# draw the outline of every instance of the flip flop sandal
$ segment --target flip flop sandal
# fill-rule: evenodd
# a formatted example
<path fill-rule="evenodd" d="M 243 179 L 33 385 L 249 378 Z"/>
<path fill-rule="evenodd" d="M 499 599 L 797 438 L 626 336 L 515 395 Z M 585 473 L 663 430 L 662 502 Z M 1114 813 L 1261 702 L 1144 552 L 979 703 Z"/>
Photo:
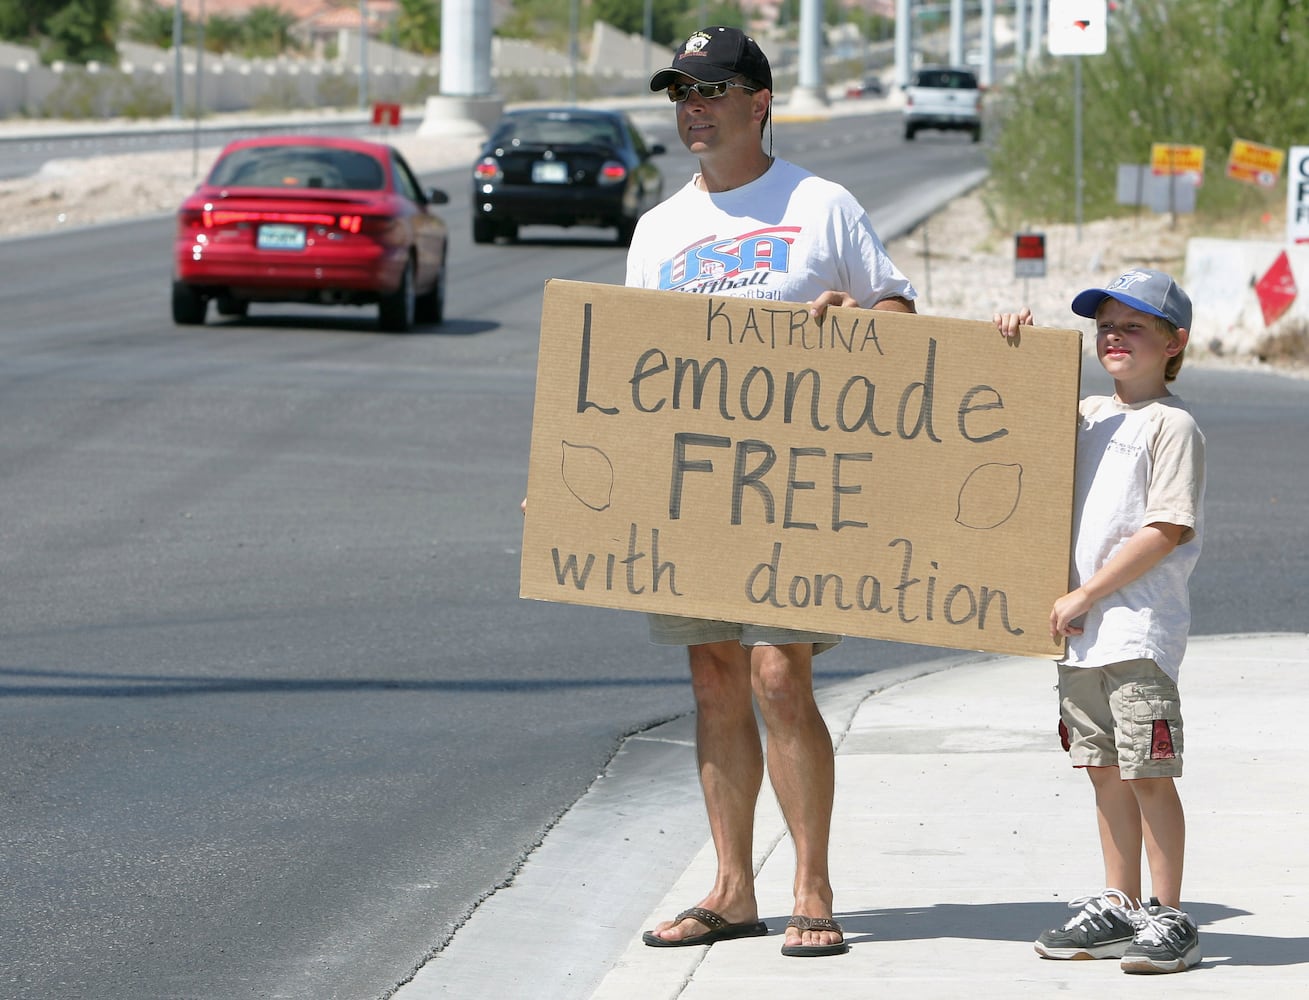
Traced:
<path fill-rule="evenodd" d="M 676 940 L 665 939 L 650 931 L 644 932 L 642 940 L 649 947 L 688 947 L 714 944 L 719 941 L 767 935 L 767 925 L 762 921 L 732 924 L 716 912 L 697 906 L 683 911 L 677 915 L 673 926 L 690 917 L 710 928 L 704 933 Z"/>
<path fill-rule="evenodd" d="M 826 918 L 814 918 L 798 915 L 792 917 L 788 922 L 787 927 L 796 929 L 802 932 L 809 930 L 820 931 L 831 931 L 842 935 L 842 941 L 833 944 L 823 945 L 784 945 L 781 950 L 782 955 L 788 957 L 822 957 L 848 953 L 849 947 L 844 940 L 842 927 L 834 920 Z"/>

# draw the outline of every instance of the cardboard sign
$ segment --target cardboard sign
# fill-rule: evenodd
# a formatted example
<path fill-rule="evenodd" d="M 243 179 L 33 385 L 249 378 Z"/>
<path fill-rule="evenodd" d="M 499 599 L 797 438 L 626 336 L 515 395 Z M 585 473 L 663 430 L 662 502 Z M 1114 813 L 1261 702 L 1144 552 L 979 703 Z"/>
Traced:
<path fill-rule="evenodd" d="M 1073 476 L 1081 348 L 1077 331 L 1041 329 L 1007 342 L 989 322 L 953 320 L 866 310 L 834 309 L 817 325 L 802 304 L 662 292 L 552 279 L 544 295 L 520 583 L 525 598 L 765 624 L 999 653 L 1053 657 L 1063 648 L 1048 636 L 1049 609 L 1068 587 Z"/>
<path fill-rule="evenodd" d="M 1284 150 L 1240 139 L 1234 139 L 1229 154 L 1226 172 L 1228 178 L 1264 187 L 1274 187 L 1280 175 L 1285 157 Z"/>

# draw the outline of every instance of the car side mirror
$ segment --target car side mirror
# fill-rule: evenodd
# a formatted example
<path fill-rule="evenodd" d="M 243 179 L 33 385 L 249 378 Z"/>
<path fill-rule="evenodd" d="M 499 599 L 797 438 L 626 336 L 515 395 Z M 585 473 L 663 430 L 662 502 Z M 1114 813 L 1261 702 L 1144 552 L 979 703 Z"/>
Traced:
<path fill-rule="evenodd" d="M 665 145 L 661 143 L 655 143 L 650 146 L 648 151 L 650 156 L 665 154 L 667 151 Z"/>
<path fill-rule="evenodd" d="M 429 204 L 440 205 L 449 203 L 449 196 L 444 190 L 433 187 L 427 189 L 425 193 Z"/>

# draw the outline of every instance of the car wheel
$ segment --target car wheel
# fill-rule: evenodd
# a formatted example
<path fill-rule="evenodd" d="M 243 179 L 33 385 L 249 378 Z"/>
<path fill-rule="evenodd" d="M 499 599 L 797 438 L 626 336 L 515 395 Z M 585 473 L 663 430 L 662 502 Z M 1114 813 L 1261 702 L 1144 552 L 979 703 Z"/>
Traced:
<path fill-rule="evenodd" d="M 205 322 L 207 307 L 207 300 L 191 286 L 184 283 L 174 281 L 172 287 L 172 314 L 174 323 L 178 325 L 201 325 Z"/>
<path fill-rule="evenodd" d="M 914 141 L 916 130 L 914 126 L 906 124 L 904 131 L 904 138 L 908 141 Z"/>
<path fill-rule="evenodd" d="M 219 315 L 227 317 L 245 317 L 248 313 L 249 301 L 225 295 L 217 297 L 216 308 Z"/>
<path fill-rule="evenodd" d="M 638 220 L 624 217 L 620 219 L 617 225 L 617 241 L 619 245 L 626 246 L 630 246 Z"/>
<path fill-rule="evenodd" d="M 379 300 L 379 327 L 383 332 L 405 333 L 413 326 L 416 302 L 413 278 L 414 265 L 411 257 L 406 262 L 398 288 L 392 293 L 382 295 Z"/>
<path fill-rule="evenodd" d="M 972 140 L 975 144 L 980 141 L 982 132 L 980 124 L 972 128 L 971 132 Z"/>
<path fill-rule="evenodd" d="M 503 237 L 509 242 L 516 242 L 519 237 L 519 227 L 517 223 L 510 221 L 499 224 L 499 235 Z"/>
<path fill-rule="evenodd" d="M 475 216 L 472 220 L 472 231 L 474 243 L 485 244 L 494 242 L 497 230 L 496 225 L 489 219 L 483 216 Z"/>
<path fill-rule="evenodd" d="M 444 304 L 445 263 L 442 262 L 436 279 L 431 289 L 427 292 L 417 297 L 415 304 L 415 317 L 419 322 L 437 324 L 443 322 Z"/>

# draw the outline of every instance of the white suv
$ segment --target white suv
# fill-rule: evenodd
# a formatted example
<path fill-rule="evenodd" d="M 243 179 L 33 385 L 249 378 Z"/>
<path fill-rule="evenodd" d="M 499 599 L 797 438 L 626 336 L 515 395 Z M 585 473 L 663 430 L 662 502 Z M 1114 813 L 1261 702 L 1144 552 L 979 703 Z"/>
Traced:
<path fill-rule="evenodd" d="M 981 95 L 976 74 L 971 69 L 939 66 L 926 66 L 917 70 L 905 90 L 904 119 L 904 135 L 906 140 L 913 140 L 917 131 L 927 128 L 969 131 L 974 143 L 981 139 Z"/>

